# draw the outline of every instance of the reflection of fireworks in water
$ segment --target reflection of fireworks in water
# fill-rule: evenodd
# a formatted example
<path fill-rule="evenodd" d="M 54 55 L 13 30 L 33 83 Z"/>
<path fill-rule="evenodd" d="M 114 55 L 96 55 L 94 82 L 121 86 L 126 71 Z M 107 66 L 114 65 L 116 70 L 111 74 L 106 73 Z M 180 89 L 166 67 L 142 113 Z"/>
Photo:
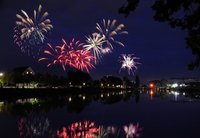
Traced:
<path fill-rule="evenodd" d="M 31 115 L 27 117 L 23 117 L 19 120 L 18 124 L 19 134 L 20 132 L 20 137 L 30 137 L 28 138 L 37 137 L 43 137 L 47 135 L 48 135 L 49 131 L 49 128 L 50 124 L 48 119 L 42 115 L 37 115 L 31 114 Z"/>
<path fill-rule="evenodd" d="M 128 32 L 127 31 L 123 31 L 123 28 L 125 28 L 124 24 L 122 24 L 116 25 L 116 22 L 118 21 L 114 20 L 108 20 L 107 23 L 105 19 L 103 19 L 103 22 L 101 26 L 98 22 L 96 25 L 96 28 L 99 34 L 103 37 L 104 37 L 108 47 L 111 47 L 109 48 L 113 49 L 113 47 L 112 43 L 116 43 L 122 46 L 124 46 L 124 44 L 122 42 L 115 40 L 115 38 L 117 35 L 124 34 L 128 34 Z"/>
<path fill-rule="evenodd" d="M 121 134 L 120 136 L 120 129 L 116 128 L 118 127 L 113 126 L 109 126 L 106 128 L 102 126 L 101 125 L 98 135 L 97 134 L 95 138 L 120 138 Z"/>
<path fill-rule="evenodd" d="M 94 122 L 86 121 L 82 122 L 77 122 L 73 123 L 67 127 L 63 127 L 62 131 L 57 130 L 57 136 L 60 138 L 94 138 L 94 134 L 97 133 L 98 133 L 99 129 L 95 126 Z"/>
<path fill-rule="evenodd" d="M 76 122 L 66 127 L 63 127 L 62 130 L 57 130 L 57 137 L 60 138 L 136 138 L 140 137 L 142 129 L 142 127 L 141 129 L 138 122 L 136 125 L 132 124 L 126 125 L 122 128 L 118 128 L 114 126 L 106 126 L 108 127 L 102 126 L 96 127 L 95 122 L 85 121 L 83 122 Z"/>
<path fill-rule="evenodd" d="M 120 62 L 122 63 L 120 70 L 121 72 L 121 69 L 127 69 L 128 70 L 128 74 L 132 73 L 133 75 L 134 73 L 134 72 L 137 68 L 137 64 L 141 64 L 140 63 L 135 61 L 136 59 L 140 59 L 139 58 L 134 56 L 134 54 L 127 54 L 129 55 L 122 54 L 120 58 Z"/>
<path fill-rule="evenodd" d="M 56 46 L 54 49 L 49 43 L 48 45 L 50 49 L 51 50 L 45 50 L 44 53 L 48 57 L 40 58 L 39 61 L 43 61 L 48 60 L 51 62 L 46 66 L 51 66 L 51 65 L 59 63 L 63 68 L 65 71 L 67 65 L 83 71 L 84 70 L 88 71 L 89 73 L 89 69 L 94 68 L 93 62 L 94 58 L 91 53 L 90 51 L 82 49 L 82 48 L 84 44 L 79 41 L 75 41 L 75 39 L 71 39 L 73 40 L 69 43 L 68 43 L 63 39 L 62 38 L 63 43 L 64 44 L 60 46 Z"/>
<path fill-rule="evenodd" d="M 45 14 L 41 14 L 42 10 L 42 6 L 40 4 L 39 7 L 37 11 L 35 9 L 34 12 L 34 17 L 32 18 L 23 10 L 21 10 L 22 15 L 16 14 L 16 15 L 19 20 L 20 21 L 16 21 L 17 28 L 16 26 L 14 29 L 14 42 L 20 47 L 23 52 L 29 52 L 32 48 L 30 47 L 36 46 L 37 49 L 43 42 L 44 44 L 45 37 L 45 33 L 46 33 L 52 29 L 53 27 L 51 24 L 51 23 L 50 19 L 47 19 L 48 13 L 46 12 L 43 13 Z"/>
<path fill-rule="evenodd" d="M 124 126 L 124 130 L 126 134 L 126 138 L 136 138 L 140 137 L 141 134 L 140 134 L 142 130 L 143 129 L 139 127 L 139 123 L 135 124 L 137 125 L 131 124 L 128 125 L 130 126 Z"/>
<path fill-rule="evenodd" d="M 103 53 L 103 49 L 102 45 L 105 41 L 104 42 L 104 37 L 101 37 L 101 35 L 95 33 L 91 35 L 93 36 L 92 37 L 90 36 L 85 38 L 87 38 L 86 43 L 87 41 L 87 44 L 83 46 L 86 50 L 90 50 L 92 51 L 95 58 L 95 63 L 101 59 Z"/>

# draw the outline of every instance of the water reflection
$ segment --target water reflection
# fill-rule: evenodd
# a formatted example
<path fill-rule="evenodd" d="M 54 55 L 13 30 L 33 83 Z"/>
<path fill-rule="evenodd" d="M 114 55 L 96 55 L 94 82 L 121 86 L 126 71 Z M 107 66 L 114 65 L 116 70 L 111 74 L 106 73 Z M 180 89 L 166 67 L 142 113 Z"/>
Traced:
<path fill-rule="evenodd" d="M 155 95 L 155 91 L 156 93 L 155 89 L 150 89 L 148 92 L 149 95 L 151 99 L 152 100 Z"/>
<path fill-rule="evenodd" d="M 103 126 L 101 125 L 97 127 L 97 125 L 93 122 L 89 121 L 86 121 L 82 122 L 77 122 L 73 123 L 70 125 L 62 128 L 62 130 L 57 130 L 57 137 L 60 138 L 139 138 L 141 135 L 142 129 L 139 125 L 139 123 L 135 124 L 131 123 L 128 125 L 124 125 L 123 127 L 109 126 Z"/>
<path fill-rule="evenodd" d="M 127 101 L 131 99 L 135 99 L 135 102 L 138 103 L 140 102 L 140 98 L 141 92 L 139 91 L 120 91 L 118 92 L 106 92 L 90 94 L 82 93 L 84 94 L 57 95 L 41 97 L 22 98 L 12 99 L 5 99 L 1 101 L 0 102 L 0 113 L 15 115 L 27 115 L 28 113 L 37 112 L 47 112 L 53 109 L 60 107 L 66 107 L 68 112 L 74 112 L 79 113 L 83 111 L 85 107 L 92 103 L 92 102 L 96 102 L 104 104 L 113 104 L 122 101 Z M 155 91 L 155 89 L 149 89 L 147 93 L 152 101 L 154 96 L 155 97 L 165 98 L 171 98 L 171 100 L 176 101 L 181 101 L 184 97 L 188 99 L 190 100 L 188 101 L 193 101 L 196 99 L 200 99 L 200 93 L 198 92 L 189 92 L 167 91 Z M 146 93 L 141 93 L 144 94 Z"/>
<path fill-rule="evenodd" d="M 48 136 L 50 133 L 50 122 L 46 116 L 44 114 L 40 113 L 38 114 L 32 113 L 27 116 L 23 116 L 20 118 L 18 122 L 18 126 L 19 134 L 21 138 L 40 138 Z"/>
<path fill-rule="evenodd" d="M 53 109 L 60 107 L 66 107 L 68 112 L 74 112 L 79 113 L 83 111 L 85 107 L 92 103 L 93 102 L 98 102 L 104 104 L 113 104 L 121 101 L 125 101 L 129 100 L 134 97 L 137 101 L 138 103 L 139 99 L 139 93 L 137 93 L 129 91 L 122 91 L 118 92 L 106 92 L 91 94 L 82 94 L 58 95 L 42 97 L 23 98 L 15 99 L 7 99 L 1 102 L 0 103 L 0 112 L 7 114 L 18 115 L 26 115 L 33 112 L 47 112 Z"/>
<path fill-rule="evenodd" d="M 62 130 L 57 130 L 57 137 L 60 138 L 94 138 L 95 134 L 98 134 L 99 130 L 99 128 L 95 126 L 94 122 L 88 121 L 85 121 L 81 122 L 77 122 L 73 123 L 70 125 L 66 127 L 63 127 Z"/>
<path fill-rule="evenodd" d="M 181 91 L 175 90 L 177 91 L 173 90 L 157 91 L 154 89 L 150 89 L 146 92 L 152 101 L 154 97 L 162 99 L 170 99 L 170 101 L 177 102 L 177 103 L 180 102 L 194 102 L 200 100 L 200 92 L 198 91 Z"/>
<path fill-rule="evenodd" d="M 17 116 L 17 125 L 20 138 L 38 138 L 42 137 L 61 138 L 139 138 L 143 132 L 143 130 L 139 123 L 134 122 L 129 124 L 130 118 L 124 125 L 124 122 L 119 120 L 120 124 L 121 125 L 115 126 L 108 124 L 98 124 L 94 123 L 99 119 L 96 120 L 94 118 L 87 118 L 95 121 L 84 120 L 71 123 L 71 122 L 65 123 L 67 124 L 56 123 L 51 120 L 49 116 L 49 112 L 58 108 L 62 108 L 62 112 L 67 112 L 68 115 L 74 113 L 81 114 L 86 107 L 92 103 L 96 103 L 104 105 L 117 103 L 121 102 L 122 104 L 127 103 L 131 104 L 129 110 L 134 106 L 133 99 L 137 103 L 144 100 L 140 100 L 141 98 L 152 99 L 151 103 L 159 97 L 159 100 L 163 98 L 168 100 L 172 103 L 177 103 L 180 101 L 189 102 L 200 99 L 200 92 L 191 92 L 169 91 L 155 91 L 154 89 L 150 90 L 146 92 L 134 91 L 103 92 L 95 93 L 79 93 L 56 95 L 51 95 L 43 97 L 21 97 L 14 99 L 3 99 L 0 103 L 0 114 L 3 114 L 13 116 Z M 137 104 L 138 108 L 144 105 L 142 104 Z M 77 121 L 74 118 L 68 121 Z M 120 117 L 120 112 L 119 115 L 115 115 Z M 103 110 L 102 108 L 97 110 Z M 144 127 L 144 122 L 142 124 Z M 88 114 L 90 114 L 90 110 Z M 145 107 L 146 110 L 146 104 Z"/>
<path fill-rule="evenodd" d="M 171 91 L 171 94 L 175 95 L 174 96 L 174 100 L 177 101 L 178 99 L 178 95 L 179 97 L 180 93 L 176 91 Z"/>
<path fill-rule="evenodd" d="M 132 124 L 129 124 L 129 126 L 124 125 L 126 126 L 124 126 L 124 130 L 126 135 L 126 138 L 136 138 L 140 137 L 142 129 L 142 127 L 141 129 L 138 122 L 136 125 Z"/>

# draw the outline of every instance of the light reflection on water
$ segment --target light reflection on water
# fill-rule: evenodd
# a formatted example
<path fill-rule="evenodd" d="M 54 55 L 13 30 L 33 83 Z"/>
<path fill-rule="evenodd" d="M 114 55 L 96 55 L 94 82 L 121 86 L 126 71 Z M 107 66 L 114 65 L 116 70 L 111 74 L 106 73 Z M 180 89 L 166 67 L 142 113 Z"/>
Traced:
<path fill-rule="evenodd" d="M 122 127 L 110 126 L 106 126 L 108 127 L 101 125 L 97 126 L 94 122 L 88 121 L 85 121 L 81 122 L 77 122 L 73 123 L 70 125 L 62 128 L 62 130 L 57 130 L 57 137 L 62 138 L 100 138 L 120 138 L 124 137 L 129 138 L 133 138 L 140 137 L 140 133 L 142 130 L 142 128 L 140 128 L 139 123 L 135 124 L 131 123 Z"/>
<path fill-rule="evenodd" d="M 129 119 L 134 115 L 130 109 L 137 105 L 141 107 L 138 111 L 142 110 L 148 110 L 150 102 L 156 101 L 160 99 L 168 100 L 168 103 L 193 103 L 199 102 L 198 96 L 198 92 L 192 93 L 174 91 L 161 92 L 150 90 L 146 92 L 141 92 L 137 91 L 133 92 L 129 91 L 109 92 L 105 92 L 92 94 L 73 94 L 54 96 L 24 98 L 24 97 L 19 98 L 15 99 L 5 99 L 0 102 L 0 121 L 1 119 L 1 115 L 12 117 L 17 119 L 17 124 L 15 124 L 18 132 L 18 134 L 9 134 L 14 137 L 29 138 L 38 138 L 42 137 L 55 138 L 102 138 L 134 138 L 145 137 L 145 130 L 150 129 L 145 127 L 150 124 L 146 124 L 141 120 L 149 120 L 145 118 L 155 117 L 155 114 L 146 114 L 140 113 L 138 117 Z M 54 114 L 53 117 L 56 118 L 62 115 L 66 114 L 67 120 L 60 119 L 62 123 L 58 121 L 52 120 L 52 113 Z M 111 114 L 113 113 L 121 108 L 122 107 L 126 112 L 119 112 L 119 114 Z M 108 112 L 104 112 L 104 108 L 109 109 L 111 113 L 107 116 Z M 94 106 L 93 111 L 87 109 L 90 105 Z M 87 117 L 85 113 L 95 115 L 92 117 Z M 112 119 L 116 121 L 115 123 L 104 123 L 107 122 L 111 122 Z M 148 109 L 143 109 L 145 108 L 140 106 L 146 105 Z M 95 114 L 96 110 L 97 112 L 103 114 Z M 0 123 L 0 128 L 4 129 L 3 127 Z M 123 116 L 127 116 L 127 119 L 123 118 Z M 143 102 L 147 99 L 147 103 Z M 108 107 L 107 105 L 113 105 Z M 126 110 L 126 106 L 130 106 L 127 107 L 127 111 Z M 98 106 L 95 104 L 100 104 Z M 101 118 L 103 116 L 106 118 Z M 103 120 L 105 122 L 100 122 Z M 97 120 L 100 118 L 100 121 Z M 75 118 L 78 116 L 79 118 Z M 1 138 L 1 131 L 0 136 Z"/>

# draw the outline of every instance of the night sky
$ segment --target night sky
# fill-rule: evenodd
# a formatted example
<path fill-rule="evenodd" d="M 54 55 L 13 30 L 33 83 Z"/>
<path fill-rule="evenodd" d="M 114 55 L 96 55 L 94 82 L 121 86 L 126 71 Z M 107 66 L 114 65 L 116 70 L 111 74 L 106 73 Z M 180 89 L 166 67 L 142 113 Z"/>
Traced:
<path fill-rule="evenodd" d="M 154 79 L 159 79 L 175 77 L 200 77 L 200 70 L 188 71 L 187 66 L 192 59 L 192 55 L 191 50 L 186 48 L 185 38 L 187 33 L 178 29 L 173 29 L 166 23 L 157 22 L 153 19 L 154 11 L 150 8 L 155 0 L 141 0 L 138 7 L 134 13 L 133 11 L 127 19 L 123 15 L 118 13 L 118 9 L 127 1 L 125 0 L 58 0 L 6 0 L 0 2 L 0 15 L 1 19 L 0 30 L 0 71 L 5 71 L 20 66 L 30 66 L 37 72 L 49 72 L 61 75 L 66 74 L 58 64 L 50 68 L 46 68 L 46 63 L 40 62 L 22 53 L 18 47 L 13 42 L 13 29 L 15 25 L 16 17 L 16 13 L 20 13 L 20 9 L 24 10 L 32 16 L 33 14 L 33 9 L 37 8 L 40 3 L 43 7 L 50 15 L 47 17 L 52 20 L 53 29 L 48 36 L 48 41 L 54 45 L 61 44 L 61 38 L 65 38 L 66 40 L 70 40 L 73 38 L 83 41 L 85 40 L 85 36 L 89 35 L 95 31 L 96 22 L 101 22 L 103 18 L 106 19 L 117 19 L 117 23 L 124 23 L 129 34 L 120 36 L 119 39 L 125 44 L 125 48 L 115 44 L 113 54 L 105 55 L 100 64 L 90 72 L 93 78 L 99 78 L 105 75 L 128 76 L 128 72 L 122 71 L 119 75 L 120 64 L 118 58 L 120 54 L 130 54 L 134 53 L 136 56 L 142 58 L 138 61 L 143 65 L 139 65 L 136 73 L 140 76 L 142 80 L 146 81 Z"/>

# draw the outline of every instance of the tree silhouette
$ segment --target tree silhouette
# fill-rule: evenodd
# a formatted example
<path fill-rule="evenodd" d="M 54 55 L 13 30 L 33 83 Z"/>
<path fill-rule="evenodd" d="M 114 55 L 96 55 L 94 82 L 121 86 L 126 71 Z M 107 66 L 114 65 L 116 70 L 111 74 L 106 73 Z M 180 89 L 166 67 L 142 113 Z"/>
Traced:
<path fill-rule="evenodd" d="M 3 5 L 5 1 L 6 0 L 0 0 L 0 10 L 2 10 Z"/>
<path fill-rule="evenodd" d="M 127 4 L 122 6 L 119 10 L 119 13 L 124 14 L 125 14 L 125 17 L 128 17 L 131 11 L 134 11 L 137 7 L 139 3 L 139 0 L 127 0 L 128 3 Z"/>
<path fill-rule="evenodd" d="M 104 85 L 108 85 L 108 84 L 112 86 L 113 85 L 122 85 L 123 84 L 123 80 L 122 82 L 121 78 L 114 76 L 104 76 L 101 80 L 100 82 L 104 84 Z"/>
<path fill-rule="evenodd" d="M 192 70 L 193 69 L 200 66 L 200 1 L 198 0 L 156 0 L 153 5 L 152 8 L 155 12 L 154 18 L 156 21 L 163 22 L 167 22 L 173 28 L 177 28 L 177 27 L 183 30 L 186 30 L 188 34 L 186 38 L 187 48 L 190 48 L 192 51 L 193 56 L 194 54 L 194 58 L 188 66 L 188 68 Z M 139 1 L 140 0 L 127 0 L 128 2 L 126 6 L 123 5 L 120 9 L 119 7 L 119 13 L 125 14 L 125 18 L 126 17 L 130 14 L 130 12 L 135 10 L 138 5 Z"/>
<path fill-rule="evenodd" d="M 138 75 L 136 75 L 135 80 L 135 87 L 138 88 L 139 88 L 140 84 L 140 79 Z"/>
<path fill-rule="evenodd" d="M 77 85 L 82 85 L 84 83 L 88 84 L 92 82 L 92 77 L 87 73 L 83 72 L 79 70 L 75 70 L 77 71 L 69 71 L 68 74 L 68 82 L 69 80 L 72 84 Z"/>

